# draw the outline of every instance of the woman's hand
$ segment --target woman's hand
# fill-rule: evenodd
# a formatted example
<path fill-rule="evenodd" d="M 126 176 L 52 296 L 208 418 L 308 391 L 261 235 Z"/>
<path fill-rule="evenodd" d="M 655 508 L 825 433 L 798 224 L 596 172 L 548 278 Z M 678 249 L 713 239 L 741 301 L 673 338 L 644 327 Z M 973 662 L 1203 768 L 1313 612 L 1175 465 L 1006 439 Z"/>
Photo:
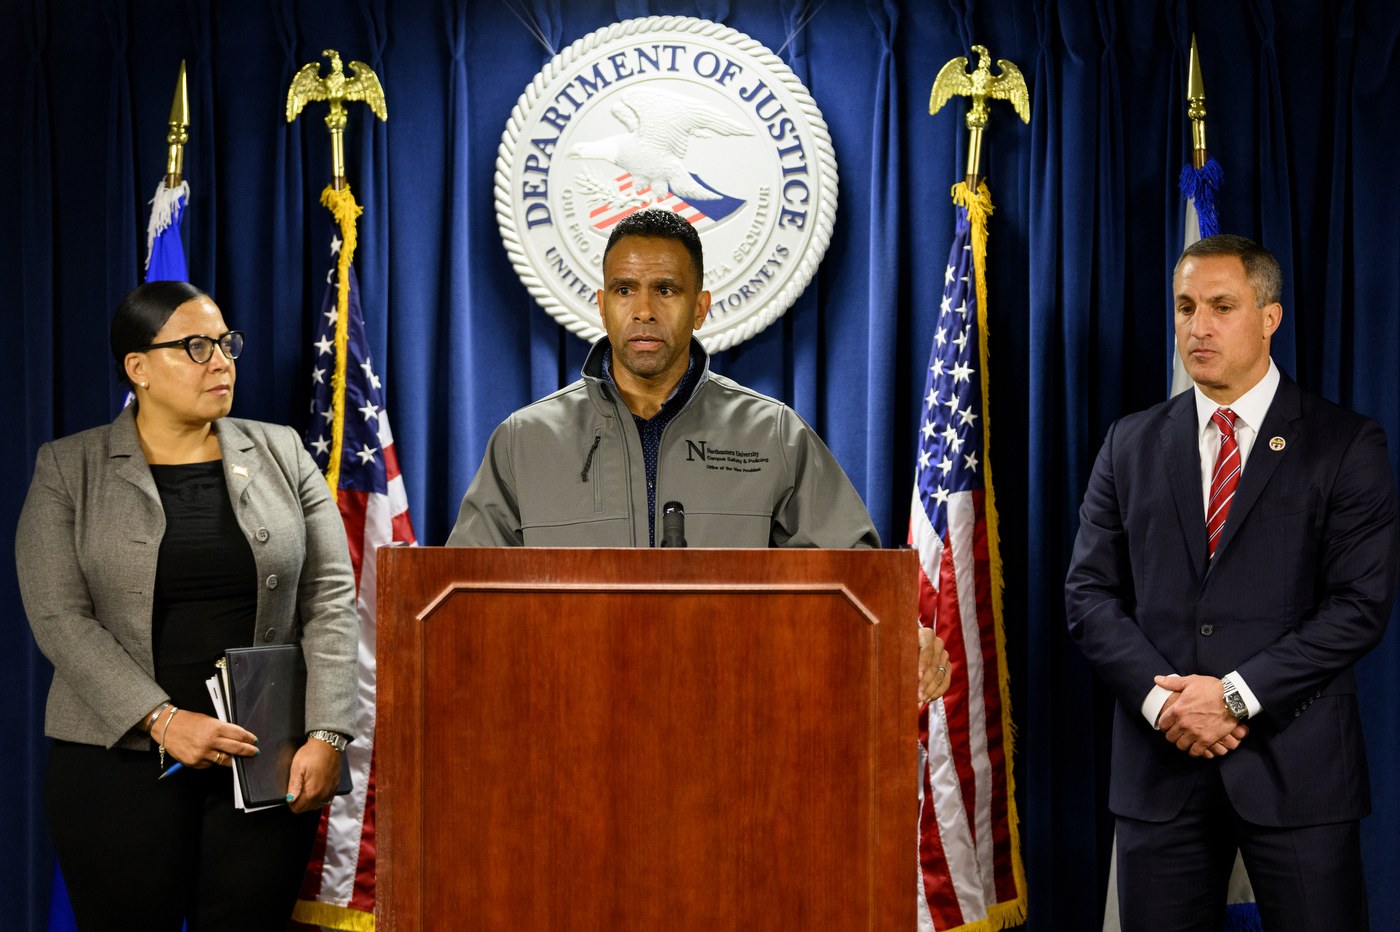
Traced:
<path fill-rule="evenodd" d="M 920 645 L 918 663 L 919 685 L 919 700 L 920 704 L 941 698 L 947 691 L 950 683 L 950 677 L 948 673 L 948 653 L 941 638 L 937 637 L 933 629 L 920 626 L 919 631 L 919 641 Z"/>
<path fill-rule="evenodd" d="M 260 753 L 253 734 L 236 725 L 220 721 L 216 718 L 181 708 L 173 715 L 167 708 L 154 724 L 150 735 L 157 744 L 164 743 L 167 754 L 187 766 L 202 770 L 212 765 L 231 766 L 231 755 L 251 757 Z"/>
<path fill-rule="evenodd" d="M 341 752 L 336 751 L 330 744 L 317 738 L 309 738 L 297 752 L 291 764 L 287 803 L 292 812 L 299 813 L 320 808 L 331 802 L 339 785 L 341 766 Z"/>

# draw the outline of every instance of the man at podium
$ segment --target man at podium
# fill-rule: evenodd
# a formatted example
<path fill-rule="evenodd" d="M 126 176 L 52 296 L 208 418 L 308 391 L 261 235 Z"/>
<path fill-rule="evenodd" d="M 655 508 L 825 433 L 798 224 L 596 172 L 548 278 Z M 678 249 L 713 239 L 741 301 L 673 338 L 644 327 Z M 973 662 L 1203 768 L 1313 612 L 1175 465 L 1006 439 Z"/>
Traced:
<path fill-rule="evenodd" d="M 647 209 L 628 216 L 613 229 L 603 257 L 604 287 L 596 294 L 608 336 L 594 344 L 575 383 L 514 413 L 493 432 L 481 466 L 463 500 L 448 546 L 647 547 L 658 545 L 659 506 L 679 503 L 684 512 L 684 538 L 689 546 L 716 548 L 808 547 L 839 549 L 880 547 L 878 533 L 856 490 L 821 439 L 791 408 L 709 371 L 708 354 L 692 333 L 700 329 L 710 308 L 711 294 L 704 290 L 701 240 L 691 225 L 669 210 Z"/>

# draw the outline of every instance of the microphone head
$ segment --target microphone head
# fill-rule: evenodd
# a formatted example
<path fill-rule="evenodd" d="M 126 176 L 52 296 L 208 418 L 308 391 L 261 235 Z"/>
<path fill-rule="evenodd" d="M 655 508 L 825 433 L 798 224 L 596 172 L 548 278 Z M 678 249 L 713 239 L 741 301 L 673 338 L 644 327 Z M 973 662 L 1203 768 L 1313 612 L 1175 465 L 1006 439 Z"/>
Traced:
<path fill-rule="evenodd" d="M 685 539 L 684 531 L 685 517 L 683 505 L 677 501 L 669 501 L 664 504 L 661 524 L 662 534 L 660 547 L 686 547 L 687 543 Z"/>

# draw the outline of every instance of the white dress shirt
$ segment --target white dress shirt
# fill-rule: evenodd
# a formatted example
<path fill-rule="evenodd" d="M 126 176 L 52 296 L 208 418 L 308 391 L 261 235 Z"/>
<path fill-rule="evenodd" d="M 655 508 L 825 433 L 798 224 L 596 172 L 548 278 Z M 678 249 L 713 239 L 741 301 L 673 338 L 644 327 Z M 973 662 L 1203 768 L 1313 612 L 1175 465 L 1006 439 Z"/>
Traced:
<path fill-rule="evenodd" d="M 1221 407 L 1228 407 L 1235 415 L 1235 433 L 1242 475 L 1260 428 L 1282 379 L 1274 362 L 1270 358 L 1269 370 L 1258 383 L 1228 406 L 1221 406 L 1207 397 L 1198 386 L 1193 386 L 1199 425 L 1198 436 L 1202 490 L 1203 514 L 1208 510 L 1215 463 L 1222 443 L 1222 436 L 1212 417 Z M 1162 708 L 1171 692 L 1154 684 L 1141 706 L 1142 715 L 1155 727 Z M 1257 716 L 1263 707 L 1236 670 L 1226 675 L 1237 688 L 1251 718 Z"/>

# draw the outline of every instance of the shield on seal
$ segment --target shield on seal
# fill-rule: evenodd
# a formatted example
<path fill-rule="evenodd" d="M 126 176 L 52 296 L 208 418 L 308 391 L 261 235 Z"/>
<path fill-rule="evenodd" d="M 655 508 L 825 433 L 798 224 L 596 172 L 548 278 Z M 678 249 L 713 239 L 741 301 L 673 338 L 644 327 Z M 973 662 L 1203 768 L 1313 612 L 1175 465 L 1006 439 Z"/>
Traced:
<path fill-rule="evenodd" d="M 604 333 L 596 301 L 604 244 L 617 223 L 632 212 L 653 207 L 675 211 L 699 231 L 705 255 L 705 286 L 712 294 L 711 312 L 698 336 L 710 351 L 731 347 L 774 322 L 804 290 L 826 250 L 835 213 L 838 181 L 835 160 L 825 122 L 807 90 L 778 57 L 743 33 L 705 20 L 680 17 L 653 17 L 617 23 L 588 35 L 555 57 L 525 89 L 502 135 L 495 186 L 498 222 L 505 247 L 523 283 L 541 306 L 572 331 L 591 341 Z"/>

